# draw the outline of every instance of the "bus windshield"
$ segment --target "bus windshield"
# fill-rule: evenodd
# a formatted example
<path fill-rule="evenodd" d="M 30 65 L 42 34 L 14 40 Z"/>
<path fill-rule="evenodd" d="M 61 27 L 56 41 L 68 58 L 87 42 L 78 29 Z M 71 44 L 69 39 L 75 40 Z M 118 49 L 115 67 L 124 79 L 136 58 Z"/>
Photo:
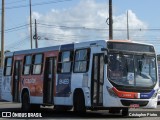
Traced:
<path fill-rule="evenodd" d="M 113 82 L 114 84 L 119 85 L 127 86 L 140 87 L 150 87 L 155 85 L 157 80 L 156 75 L 156 62 L 155 57 L 153 57 L 145 55 L 132 55 L 120 53 L 111 53 L 113 54 L 109 54 L 108 72 L 108 76 L 109 80 Z"/>

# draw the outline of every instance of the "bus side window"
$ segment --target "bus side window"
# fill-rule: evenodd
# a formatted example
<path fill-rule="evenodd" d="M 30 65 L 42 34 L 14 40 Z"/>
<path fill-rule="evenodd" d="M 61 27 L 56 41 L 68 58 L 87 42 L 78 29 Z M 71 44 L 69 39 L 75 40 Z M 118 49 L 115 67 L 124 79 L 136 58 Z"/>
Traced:
<path fill-rule="evenodd" d="M 79 49 L 81 50 L 76 50 L 75 55 L 74 68 L 74 72 L 77 73 L 83 73 L 88 71 L 89 62 L 90 58 L 90 49 Z"/>
<path fill-rule="evenodd" d="M 12 59 L 13 58 L 9 57 L 5 59 L 4 75 L 6 76 L 10 76 L 12 73 Z"/>
<path fill-rule="evenodd" d="M 41 54 L 37 54 L 33 56 L 33 65 L 32 74 L 41 74 L 42 70 L 43 60 L 43 55 Z"/>
<path fill-rule="evenodd" d="M 31 67 L 32 63 L 32 55 L 27 55 L 26 57 L 25 55 L 24 61 L 23 74 L 23 75 L 27 75 L 30 74 Z"/>
<path fill-rule="evenodd" d="M 73 51 L 63 51 L 65 52 L 60 52 L 59 55 L 58 65 L 58 69 L 57 72 L 60 73 L 70 73 L 72 71 L 72 67 L 73 55 Z"/>

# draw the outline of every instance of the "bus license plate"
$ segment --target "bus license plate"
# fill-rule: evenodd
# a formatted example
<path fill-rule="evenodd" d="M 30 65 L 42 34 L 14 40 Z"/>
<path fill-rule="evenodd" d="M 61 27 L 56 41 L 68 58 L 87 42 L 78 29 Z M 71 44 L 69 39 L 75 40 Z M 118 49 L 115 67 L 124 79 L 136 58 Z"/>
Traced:
<path fill-rule="evenodd" d="M 139 104 L 130 104 L 130 108 L 139 108 L 140 107 Z"/>

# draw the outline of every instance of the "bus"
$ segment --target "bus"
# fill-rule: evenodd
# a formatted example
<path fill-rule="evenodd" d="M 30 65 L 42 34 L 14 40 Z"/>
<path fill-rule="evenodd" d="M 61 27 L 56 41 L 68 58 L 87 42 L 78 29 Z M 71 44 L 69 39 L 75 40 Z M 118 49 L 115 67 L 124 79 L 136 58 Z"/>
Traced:
<path fill-rule="evenodd" d="M 27 111 L 33 108 L 38 108 L 41 106 L 54 106 L 54 110 L 69 110 L 73 109 L 76 113 L 84 113 L 88 110 L 109 110 L 110 113 L 120 113 L 124 116 L 127 116 L 131 107 L 142 108 L 156 108 L 157 106 L 159 83 L 158 77 L 157 58 L 155 51 L 154 46 L 142 43 L 139 43 L 128 40 L 97 40 L 93 41 L 67 44 L 49 47 L 9 52 L 5 54 L 4 75 L 2 82 L 2 99 L 13 102 L 22 103 L 22 110 Z"/>
<path fill-rule="evenodd" d="M 160 79 L 160 56 L 158 54 L 157 57 L 158 69 L 159 81 Z M 158 96 L 158 105 L 160 105 L 160 89 L 159 89 Z M 159 83 L 159 88 L 160 88 L 160 81 Z"/>

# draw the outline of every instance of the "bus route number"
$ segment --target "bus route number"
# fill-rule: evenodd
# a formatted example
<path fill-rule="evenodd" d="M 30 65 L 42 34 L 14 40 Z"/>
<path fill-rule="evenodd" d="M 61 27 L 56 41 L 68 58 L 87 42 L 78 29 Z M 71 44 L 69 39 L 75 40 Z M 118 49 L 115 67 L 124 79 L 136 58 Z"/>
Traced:
<path fill-rule="evenodd" d="M 69 84 L 69 79 L 59 79 L 59 84 L 65 84 L 65 85 Z"/>

